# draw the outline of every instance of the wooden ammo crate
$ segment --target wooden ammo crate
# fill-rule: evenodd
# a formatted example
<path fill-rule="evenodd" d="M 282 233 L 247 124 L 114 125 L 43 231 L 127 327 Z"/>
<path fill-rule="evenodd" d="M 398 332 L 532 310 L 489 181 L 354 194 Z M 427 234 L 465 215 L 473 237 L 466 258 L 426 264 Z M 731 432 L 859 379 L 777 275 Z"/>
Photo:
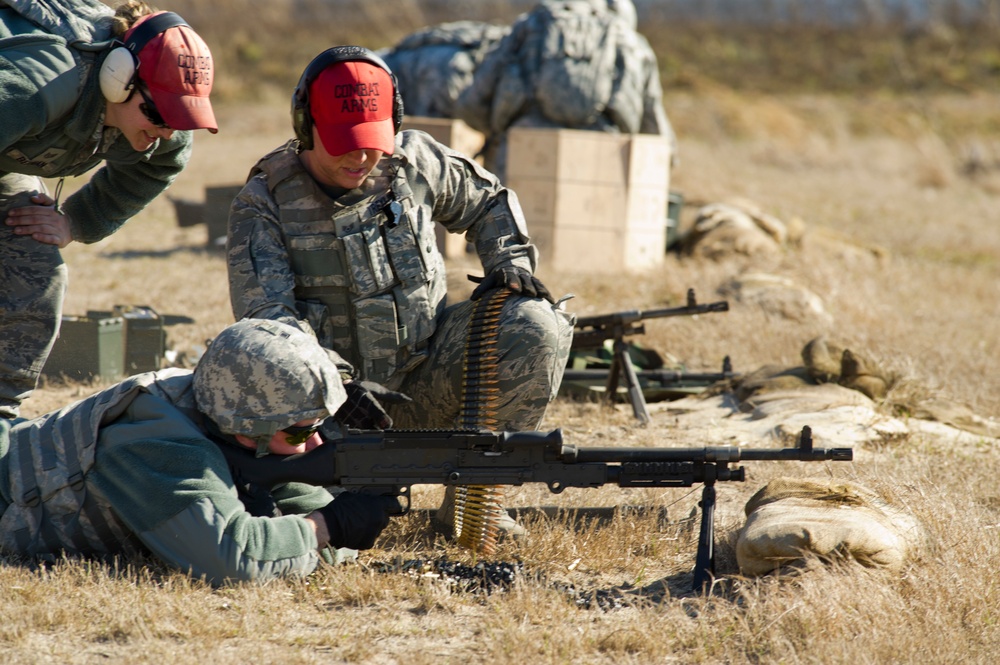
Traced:
<path fill-rule="evenodd" d="M 483 133 L 473 129 L 461 120 L 456 119 L 416 116 L 405 116 L 402 125 L 402 129 L 415 129 L 424 131 L 430 135 L 439 142 L 475 160 L 485 141 Z"/>
<path fill-rule="evenodd" d="M 530 235 L 540 251 L 542 265 L 561 271 L 590 271 L 613 272 L 644 270 L 663 264 L 666 240 L 669 185 L 670 144 L 666 138 L 652 135 L 628 135 L 565 129 L 513 128 L 508 134 L 507 183 L 517 194 L 526 217 Z"/>

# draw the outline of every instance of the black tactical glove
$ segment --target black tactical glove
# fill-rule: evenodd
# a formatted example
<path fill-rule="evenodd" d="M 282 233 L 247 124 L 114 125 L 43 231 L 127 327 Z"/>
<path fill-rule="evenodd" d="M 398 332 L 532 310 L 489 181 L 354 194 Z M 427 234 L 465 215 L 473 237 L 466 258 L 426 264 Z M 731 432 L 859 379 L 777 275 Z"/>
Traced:
<path fill-rule="evenodd" d="M 335 548 L 348 548 L 357 550 L 370 549 L 379 535 L 388 525 L 390 515 L 402 515 L 402 509 L 398 499 L 393 496 L 365 494 L 345 491 L 339 494 L 328 504 L 317 511 L 323 517 L 329 537 L 329 545 Z"/>
<path fill-rule="evenodd" d="M 392 427 L 392 420 L 383 407 L 381 402 L 388 404 L 396 404 L 413 401 L 408 396 L 402 393 L 390 390 L 377 383 L 369 381 L 351 381 L 344 384 L 347 395 L 347 400 L 333 416 L 334 420 L 349 427 L 359 429 L 387 429 Z"/>
<path fill-rule="evenodd" d="M 470 300 L 477 300 L 490 290 L 498 288 L 506 288 L 516 293 L 533 298 L 542 298 L 554 304 L 554 300 L 547 288 L 530 272 L 526 269 L 515 266 L 505 266 L 490 272 L 485 278 L 481 278 L 469 275 L 469 280 L 479 283 L 470 296 Z"/>

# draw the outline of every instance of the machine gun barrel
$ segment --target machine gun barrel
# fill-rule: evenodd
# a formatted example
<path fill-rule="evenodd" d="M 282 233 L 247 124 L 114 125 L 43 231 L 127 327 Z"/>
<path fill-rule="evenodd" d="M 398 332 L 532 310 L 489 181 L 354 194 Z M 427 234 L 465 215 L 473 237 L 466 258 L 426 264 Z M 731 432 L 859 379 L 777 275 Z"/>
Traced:
<path fill-rule="evenodd" d="M 737 373 L 731 371 L 725 372 L 690 372 L 678 370 L 658 369 L 636 371 L 636 377 L 642 382 L 651 383 L 666 386 L 674 384 L 682 384 L 687 382 L 700 383 L 709 383 L 737 377 Z M 562 381 L 593 381 L 606 380 L 609 369 L 565 369 Z"/>
<path fill-rule="evenodd" d="M 729 446 L 724 447 L 688 448 L 622 448 L 604 447 L 575 449 L 575 461 L 581 463 L 604 463 L 609 464 L 630 462 L 643 463 L 672 462 L 676 461 L 722 463 L 726 464 L 744 461 L 851 461 L 853 454 L 853 448 L 816 448 L 804 451 L 799 448 L 751 449 Z"/>
<path fill-rule="evenodd" d="M 688 316 L 707 313 L 728 311 L 729 307 L 728 300 L 702 304 L 697 303 L 693 289 L 689 289 L 687 293 L 687 302 L 684 306 L 643 310 L 632 310 L 616 312 L 607 314 L 578 317 L 575 326 L 580 332 L 587 332 L 586 328 L 606 328 L 610 326 L 619 325 L 623 326 L 639 322 L 646 319 L 665 318 L 679 316 Z"/>
<path fill-rule="evenodd" d="M 598 328 L 603 328 L 614 324 L 627 325 L 650 319 L 697 315 L 698 314 L 729 311 L 728 301 L 718 301 L 718 302 L 659 309 L 622 311 L 608 314 L 578 317 L 576 327 L 585 332 L 587 327 Z"/>

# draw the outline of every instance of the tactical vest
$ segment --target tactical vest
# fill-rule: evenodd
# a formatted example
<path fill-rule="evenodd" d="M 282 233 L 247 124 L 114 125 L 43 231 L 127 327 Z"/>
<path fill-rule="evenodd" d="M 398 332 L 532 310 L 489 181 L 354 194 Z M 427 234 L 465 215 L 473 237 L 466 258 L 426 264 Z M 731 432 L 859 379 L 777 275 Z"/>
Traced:
<path fill-rule="evenodd" d="M 15 424 L 9 432 L 10 445 L 7 456 L 11 503 L 0 517 L 0 549 L 30 555 L 42 555 L 59 553 L 100 555 L 119 552 L 129 547 L 130 533 L 102 498 L 86 489 L 86 476 L 93 466 L 100 428 L 118 418 L 140 392 L 147 392 L 169 401 L 187 415 L 197 417 L 189 371 L 175 369 L 140 374 L 92 396 L 45 416 Z"/>
<path fill-rule="evenodd" d="M 311 324 L 321 344 L 336 351 L 356 368 L 360 378 L 379 382 L 391 387 L 399 386 L 404 374 L 426 359 L 428 342 L 445 307 L 446 277 L 428 210 L 422 210 L 405 178 L 400 174 L 405 158 L 400 150 L 383 158 L 362 186 L 331 201 L 301 165 L 293 141 L 264 157 L 250 174 L 265 173 L 269 190 L 280 210 L 279 219 L 295 281 L 295 297 L 300 316 Z"/>

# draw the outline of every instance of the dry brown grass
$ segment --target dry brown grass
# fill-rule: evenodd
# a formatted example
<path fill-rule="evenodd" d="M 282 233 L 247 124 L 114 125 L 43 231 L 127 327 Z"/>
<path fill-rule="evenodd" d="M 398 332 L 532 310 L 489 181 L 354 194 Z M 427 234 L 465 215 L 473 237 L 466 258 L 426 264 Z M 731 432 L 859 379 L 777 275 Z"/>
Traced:
<path fill-rule="evenodd" d="M 602 524 L 530 518 L 527 544 L 503 544 L 496 559 L 523 562 L 525 573 L 512 590 L 487 596 L 458 592 L 442 580 L 378 572 L 378 565 L 398 559 L 472 559 L 432 533 L 422 512 L 397 521 L 359 565 L 323 570 L 308 580 L 213 590 L 144 560 L 108 565 L 67 561 L 42 572 L 7 564 L 0 569 L 0 652 L 9 663 L 174 662 L 388 663 L 475 662 L 604 663 L 691 662 L 989 662 L 999 643 L 1000 601 L 992 565 L 999 554 L 998 456 L 991 446 L 955 448 L 949 441 L 917 440 L 860 452 L 853 464 L 819 465 L 809 473 L 849 478 L 903 502 L 928 526 L 934 551 L 895 576 L 854 566 L 819 567 L 799 577 L 746 581 L 736 576 L 731 539 L 742 522 L 742 505 L 754 490 L 773 477 L 804 472 L 795 464 L 759 463 L 748 469 L 750 482 L 720 487 L 717 517 L 719 570 L 728 580 L 710 599 L 689 594 L 697 530 L 688 518 L 700 495 L 686 490 L 570 490 L 558 496 L 534 486 L 510 491 L 508 505 L 609 506 L 627 503 L 666 507 L 669 521 L 633 515 Z M 776 258 L 712 263 L 669 256 L 662 270 L 632 282 L 622 277 L 541 273 L 555 293 L 574 292 L 579 313 L 679 303 L 689 286 L 706 302 L 735 274 L 764 270 L 791 277 L 821 295 L 834 323 L 777 320 L 751 307 L 734 307 L 728 314 L 651 322 L 644 343 L 679 357 L 695 368 L 714 368 L 726 353 L 743 372 L 767 363 L 796 365 L 802 345 L 815 334 L 827 333 L 882 359 L 904 373 L 916 390 L 964 400 L 985 417 L 998 413 L 998 379 L 988 363 L 1000 353 L 996 333 L 1000 233 L 993 222 L 998 193 L 957 173 L 961 156 L 925 128 L 898 135 L 887 129 L 856 135 L 847 121 L 861 112 L 857 105 L 825 97 L 767 98 L 766 103 L 721 91 L 667 98 L 681 137 L 682 163 L 673 185 L 688 197 L 687 224 L 697 203 L 745 195 L 784 219 L 802 218 L 805 240 Z M 197 323 L 169 328 L 171 347 L 184 350 L 202 343 L 230 321 L 223 259 L 205 248 L 204 228 L 176 228 L 170 205 L 162 199 L 107 241 L 66 250 L 72 281 L 66 309 L 71 314 L 121 303 L 152 304 L 159 312 L 192 315 Z M 287 136 L 285 106 L 221 108 L 222 133 L 198 138 L 194 161 L 171 191 L 173 196 L 199 197 L 205 185 L 239 181 L 253 160 Z M 600 405 L 559 400 L 545 419 L 578 445 L 655 445 L 668 440 L 698 446 L 664 420 L 639 429 L 625 406 L 610 413 Z M 25 406 L 28 415 L 45 412 L 98 386 L 44 386 Z M 610 611 L 578 607 L 569 585 L 581 592 L 617 591 L 630 606 Z M 746 127 L 738 139 L 703 118 L 733 116 Z M 436 505 L 438 489 L 417 487 L 413 505 L 426 509 Z M 463 276 L 475 266 L 455 263 L 451 276 L 454 290 L 468 289 Z M 935 185 L 924 183 L 921 165 L 950 174 Z M 963 108 L 950 99 L 927 99 L 926 109 Z M 857 121 L 883 126 L 891 124 L 880 112 Z"/>
<path fill-rule="evenodd" d="M 530 518 L 527 544 L 502 543 L 497 559 L 523 562 L 525 573 L 509 592 L 481 595 L 459 592 L 440 579 L 379 572 L 379 565 L 399 559 L 473 559 L 431 532 L 422 512 L 397 520 L 358 565 L 323 569 L 309 579 L 215 590 L 143 559 L 110 564 L 67 561 L 39 570 L 8 563 L 0 567 L 0 658 L 7 663 L 412 663 L 992 663 L 1000 643 L 1000 595 L 994 566 L 1000 555 L 1000 458 L 992 440 L 960 447 L 949 441 L 920 437 L 859 451 L 851 464 L 814 465 L 806 472 L 854 480 L 907 506 L 928 528 L 934 547 L 895 576 L 851 565 L 819 566 L 800 576 L 750 580 L 736 575 L 732 543 L 746 499 L 770 478 L 804 472 L 794 463 L 756 463 L 748 468 L 749 483 L 720 486 L 717 517 L 719 572 L 726 579 L 709 598 L 689 594 L 697 528 L 688 518 L 700 495 L 686 490 L 569 490 L 558 496 L 533 486 L 510 491 L 509 505 L 606 506 L 629 503 L 667 508 L 668 522 L 632 515 L 601 524 Z M 879 359 L 905 375 L 907 390 L 958 399 L 985 417 L 1000 415 L 1000 375 L 991 365 L 999 355 L 1000 279 L 999 172 L 989 159 L 966 176 L 971 145 L 988 156 L 1000 137 L 991 127 L 998 99 L 993 94 L 878 97 L 741 94 L 707 80 L 667 96 L 666 105 L 680 135 L 681 165 L 672 183 L 689 201 L 682 221 L 689 225 L 698 204 L 745 196 L 786 221 L 801 219 L 804 239 L 777 257 L 706 262 L 670 256 L 661 270 L 638 278 L 540 273 L 554 293 L 574 292 L 573 310 L 584 313 L 679 304 L 689 286 L 708 302 L 731 277 L 748 272 L 770 272 L 792 278 L 821 296 L 831 321 L 777 319 L 751 306 L 735 306 L 727 314 L 650 322 L 644 344 L 672 353 L 694 369 L 715 369 L 726 353 L 741 372 L 766 364 L 797 365 L 803 343 L 823 332 Z M 171 347 L 190 351 L 231 321 L 224 261 L 206 248 L 204 228 L 179 229 L 164 198 L 113 236 L 93 246 L 72 245 L 65 253 L 71 277 L 67 314 L 124 303 L 150 305 L 163 313 L 191 315 L 197 322 L 168 329 Z M 220 135 L 198 135 L 194 160 L 169 194 L 200 199 L 204 186 L 241 181 L 253 161 L 289 135 L 285 98 L 274 104 L 220 107 Z M 639 429 L 626 408 L 558 400 L 543 425 L 560 428 L 577 445 L 699 445 L 664 419 Z M 102 385 L 44 385 L 24 407 L 29 417 L 61 406 Z M 583 592 L 617 590 L 629 605 L 610 611 L 580 608 L 567 587 Z M 461 294 L 472 265 L 450 265 L 453 288 Z M 417 487 L 414 507 L 434 507 L 438 489 Z"/>

